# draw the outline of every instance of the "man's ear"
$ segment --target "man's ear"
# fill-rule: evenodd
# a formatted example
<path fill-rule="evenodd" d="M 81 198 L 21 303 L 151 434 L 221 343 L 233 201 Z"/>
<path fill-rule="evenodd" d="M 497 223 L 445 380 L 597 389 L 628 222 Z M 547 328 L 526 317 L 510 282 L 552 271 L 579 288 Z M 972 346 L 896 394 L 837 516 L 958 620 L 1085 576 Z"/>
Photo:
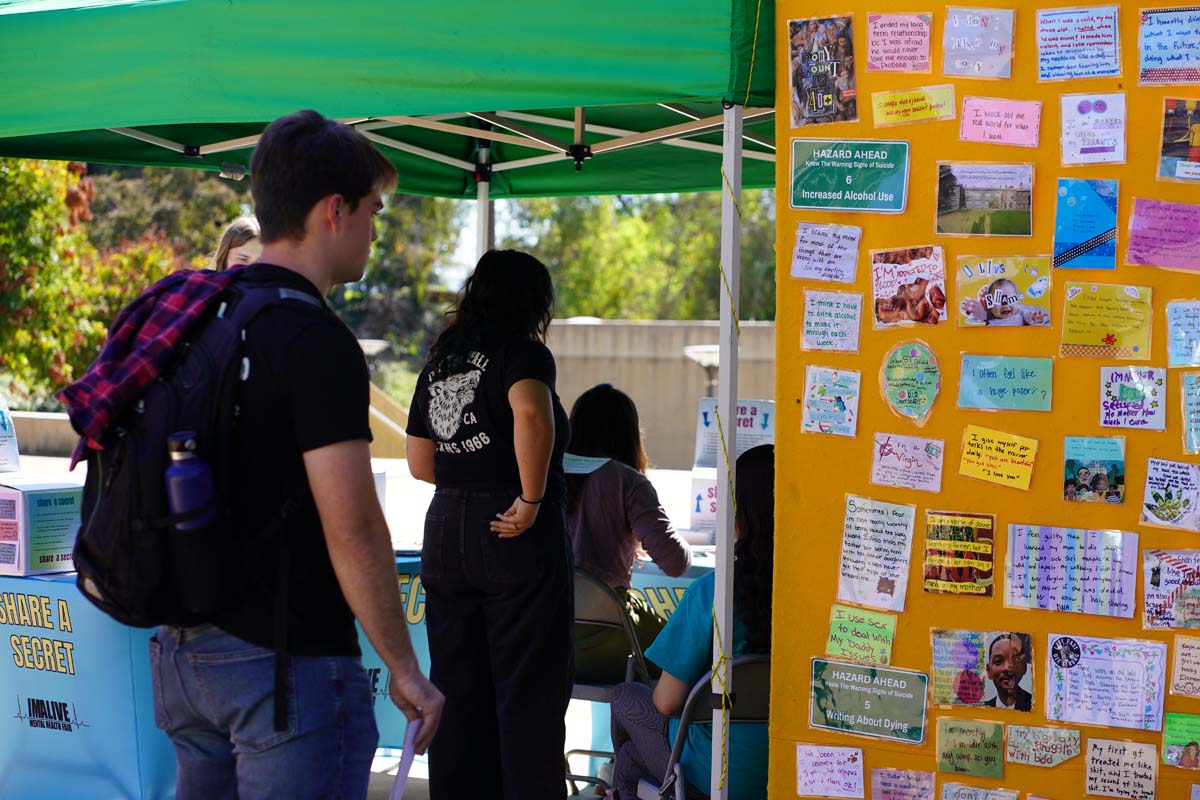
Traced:
<path fill-rule="evenodd" d="M 347 207 L 343 197 L 338 194 L 331 194 L 318 201 L 317 208 L 317 217 L 320 224 L 329 231 L 334 231 L 340 226 L 342 217 Z"/>

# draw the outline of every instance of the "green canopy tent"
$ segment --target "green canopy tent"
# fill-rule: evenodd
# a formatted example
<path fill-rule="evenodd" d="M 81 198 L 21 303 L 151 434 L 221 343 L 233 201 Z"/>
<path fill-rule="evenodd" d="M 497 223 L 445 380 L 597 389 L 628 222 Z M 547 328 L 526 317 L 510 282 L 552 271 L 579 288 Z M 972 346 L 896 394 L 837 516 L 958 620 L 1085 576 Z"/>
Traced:
<path fill-rule="evenodd" d="M 738 205 L 742 187 L 775 185 L 773 0 L 612 0 L 598 5 L 529 0 L 507 4 L 470 0 L 447 4 L 356 0 L 0 0 L 0 156 L 210 169 L 242 175 L 265 122 L 299 108 L 313 108 L 362 129 L 398 167 L 400 192 L 479 199 L 483 211 L 491 198 L 722 190 L 720 374 L 718 408 L 720 419 L 733 420 L 737 381 Z M 715 611 L 722 642 L 732 630 L 732 476 L 720 469 Z M 480 213 L 479 249 L 492 242 L 490 214 Z M 714 684 L 731 690 L 726 662 L 713 652 L 720 673 Z M 715 768 L 711 796 L 727 797 Z M 713 764 L 723 759 L 721 736 L 714 737 Z M 722 433 L 729 453 L 736 452 L 732 427 Z"/>

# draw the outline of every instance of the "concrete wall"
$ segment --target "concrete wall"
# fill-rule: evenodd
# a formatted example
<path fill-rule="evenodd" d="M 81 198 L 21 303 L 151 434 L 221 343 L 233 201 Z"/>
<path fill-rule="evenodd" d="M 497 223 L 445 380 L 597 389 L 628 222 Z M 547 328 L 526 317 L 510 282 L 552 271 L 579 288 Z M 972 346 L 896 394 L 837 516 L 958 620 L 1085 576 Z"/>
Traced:
<path fill-rule="evenodd" d="M 78 435 L 73 431 L 66 413 L 15 411 L 10 413 L 16 430 L 19 451 L 23 454 L 42 456 L 69 456 L 78 440 Z"/>
<path fill-rule="evenodd" d="M 556 359 L 558 371 L 558 392 L 568 412 L 578 395 L 597 383 L 608 382 L 630 395 L 638 406 L 648 457 L 654 466 L 671 469 L 689 469 L 692 464 L 698 400 L 705 395 L 706 371 L 683 354 L 683 346 L 718 343 L 718 323 L 714 321 L 680 322 L 671 321 L 601 322 L 555 321 L 550 328 L 548 343 Z M 741 328 L 739 371 L 739 394 L 742 399 L 774 399 L 775 382 L 775 324 L 743 322 Z"/>

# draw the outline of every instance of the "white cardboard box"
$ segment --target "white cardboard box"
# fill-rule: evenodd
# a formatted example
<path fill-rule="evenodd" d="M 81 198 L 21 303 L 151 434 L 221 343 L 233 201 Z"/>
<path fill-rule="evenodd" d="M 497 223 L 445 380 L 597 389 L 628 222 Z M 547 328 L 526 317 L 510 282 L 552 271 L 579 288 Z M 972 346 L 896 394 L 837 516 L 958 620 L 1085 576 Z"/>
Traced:
<path fill-rule="evenodd" d="M 0 575 L 15 575 L 20 576 L 73 571 L 72 551 L 80 525 L 82 485 L 82 477 L 22 473 L 0 474 Z"/>

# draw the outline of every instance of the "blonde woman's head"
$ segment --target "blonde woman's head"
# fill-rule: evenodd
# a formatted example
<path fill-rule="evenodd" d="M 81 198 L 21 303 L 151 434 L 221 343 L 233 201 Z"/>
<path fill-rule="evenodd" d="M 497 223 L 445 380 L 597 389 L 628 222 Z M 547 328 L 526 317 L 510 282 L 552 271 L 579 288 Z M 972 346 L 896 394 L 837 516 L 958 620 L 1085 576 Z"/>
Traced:
<path fill-rule="evenodd" d="M 262 251 L 262 247 L 259 237 L 259 226 L 257 220 L 250 216 L 243 216 L 236 219 L 225 228 L 212 261 L 212 268 L 217 271 L 222 271 L 228 268 L 252 263 L 258 259 Z"/>

